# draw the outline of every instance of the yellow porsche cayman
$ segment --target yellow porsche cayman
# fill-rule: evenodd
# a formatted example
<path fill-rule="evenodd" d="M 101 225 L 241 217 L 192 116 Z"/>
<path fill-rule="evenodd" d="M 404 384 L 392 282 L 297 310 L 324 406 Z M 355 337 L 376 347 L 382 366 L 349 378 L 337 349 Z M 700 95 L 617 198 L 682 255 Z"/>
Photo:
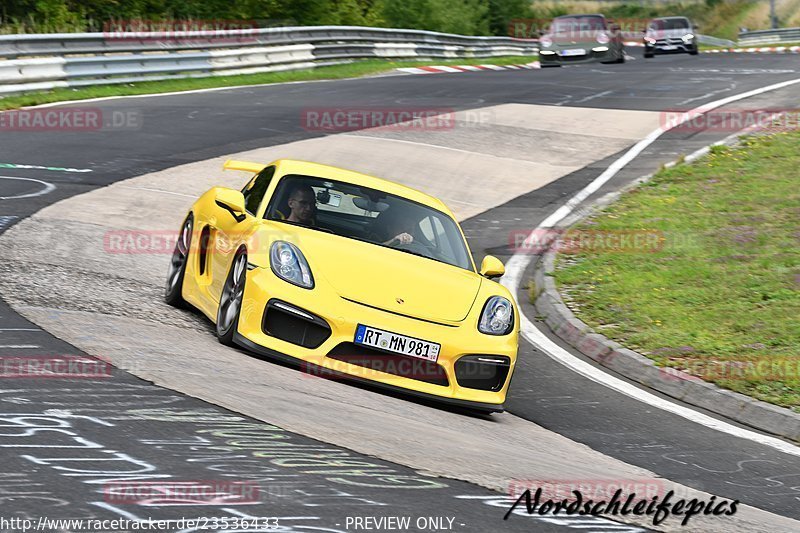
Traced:
<path fill-rule="evenodd" d="M 268 165 L 228 160 L 224 168 L 255 173 L 241 191 L 218 187 L 210 189 L 194 203 L 181 229 L 168 271 L 165 298 L 170 305 L 191 304 L 213 320 L 220 342 L 301 364 L 306 371 L 361 379 L 485 411 L 502 411 L 518 350 L 518 312 L 507 289 L 490 279 L 503 275 L 504 267 L 498 259 L 487 255 L 477 271 L 462 232 L 449 209 L 438 199 L 389 181 L 333 167 L 301 161 L 280 160 Z"/>

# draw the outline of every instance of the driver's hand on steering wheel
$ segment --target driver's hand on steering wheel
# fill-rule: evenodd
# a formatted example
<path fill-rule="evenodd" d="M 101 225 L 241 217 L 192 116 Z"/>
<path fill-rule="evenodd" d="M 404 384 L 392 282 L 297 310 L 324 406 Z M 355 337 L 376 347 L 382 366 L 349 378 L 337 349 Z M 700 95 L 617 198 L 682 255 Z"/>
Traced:
<path fill-rule="evenodd" d="M 396 242 L 398 244 L 403 245 L 412 243 L 414 240 L 413 236 L 408 233 L 404 232 L 397 235 L 385 243 L 383 244 L 391 244 Z"/>

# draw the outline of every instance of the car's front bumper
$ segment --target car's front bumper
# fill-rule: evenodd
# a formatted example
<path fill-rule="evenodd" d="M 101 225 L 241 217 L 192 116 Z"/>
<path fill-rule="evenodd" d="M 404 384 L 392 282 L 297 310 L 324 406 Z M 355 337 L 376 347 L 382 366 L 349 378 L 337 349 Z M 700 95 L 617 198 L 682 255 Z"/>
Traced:
<path fill-rule="evenodd" d="M 689 53 L 697 50 L 697 45 L 695 41 L 686 42 L 681 39 L 671 39 L 669 40 L 659 40 L 654 43 L 649 43 L 645 41 L 645 53 L 650 54 Z"/>
<path fill-rule="evenodd" d="M 518 330 L 503 336 L 492 336 L 479 333 L 471 317 L 459 324 L 435 323 L 392 313 L 342 298 L 323 280 L 317 280 L 317 285 L 312 291 L 278 280 L 269 269 L 257 268 L 249 272 L 238 327 L 237 343 L 256 352 L 299 363 L 306 373 L 347 377 L 438 399 L 442 401 L 485 411 L 502 411 L 517 356 Z M 435 363 L 407 356 L 385 354 L 353 344 L 358 324 L 441 344 L 441 350 Z M 329 333 L 314 327 L 311 334 L 301 333 L 290 341 L 267 333 L 266 314 L 269 301 L 285 304 L 322 321 L 330 329 Z M 463 362 L 457 368 L 456 363 L 465 355 L 500 356 L 509 360 L 507 375 L 497 378 L 498 386 L 489 391 L 464 386 L 466 379 L 487 370 L 483 367 L 476 369 Z M 464 369 L 469 369 L 469 375 L 465 377 Z M 483 304 L 475 302 L 479 310 Z"/>
<path fill-rule="evenodd" d="M 562 49 L 542 50 L 539 53 L 541 66 L 561 65 L 611 61 L 616 59 L 615 52 L 611 46 L 603 45 L 599 45 L 588 48 L 585 48 L 586 54 L 577 56 L 565 56 L 561 55 Z"/>

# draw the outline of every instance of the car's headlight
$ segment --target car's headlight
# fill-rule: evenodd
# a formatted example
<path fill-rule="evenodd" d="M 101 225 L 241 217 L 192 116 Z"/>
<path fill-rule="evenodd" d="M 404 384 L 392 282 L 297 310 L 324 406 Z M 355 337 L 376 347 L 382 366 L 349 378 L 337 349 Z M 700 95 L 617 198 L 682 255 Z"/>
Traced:
<path fill-rule="evenodd" d="M 682 39 L 685 43 L 689 43 L 690 42 L 694 39 L 694 35 L 690 33 L 683 36 Z"/>
<path fill-rule="evenodd" d="M 545 48 L 548 48 L 552 46 L 553 42 L 551 38 L 547 36 L 544 36 L 540 38 L 540 45 Z"/>
<path fill-rule="evenodd" d="M 301 287 L 310 289 L 314 287 L 314 280 L 308 264 L 302 253 L 295 245 L 284 241 L 275 241 L 272 245 L 270 251 L 270 262 L 272 270 L 278 277 L 288 282 Z"/>
<path fill-rule="evenodd" d="M 602 44 L 606 44 L 610 42 L 610 38 L 609 35 L 603 32 L 601 32 L 597 34 L 596 39 L 598 43 Z"/>
<path fill-rule="evenodd" d="M 514 313 L 512 304 L 508 299 L 498 296 L 493 296 L 485 303 L 478 326 L 480 332 L 491 335 L 504 335 L 510 333 L 514 325 Z"/>

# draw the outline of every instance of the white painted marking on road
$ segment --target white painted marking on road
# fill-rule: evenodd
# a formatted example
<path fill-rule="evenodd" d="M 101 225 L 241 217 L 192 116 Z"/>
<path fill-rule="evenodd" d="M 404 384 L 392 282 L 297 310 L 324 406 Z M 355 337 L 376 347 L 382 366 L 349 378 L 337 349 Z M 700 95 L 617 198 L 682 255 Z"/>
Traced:
<path fill-rule="evenodd" d="M 47 166 L 26 164 L 4 163 L 0 163 L 0 168 L 23 169 L 29 169 L 61 172 L 84 173 L 93 172 L 93 169 L 86 169 L 66 167 Z"/>
<path fill-rule="evenodd" d="M 779 439 L 736 426 L 660 397 L 613 376 L 580 359 L 554 342 L 535 326 L 525 315 L 521 313 L 520 322 L 522 336 L 531 344 L 556 361 L 588 379 L 642 402 L 715 430 L 740 438 L 746 439 L 794 456 L 800 456 L 800 447 Z M 575 208 L 606 183 L 664 133 L 692 118 L 730 103 L 800 83 L 800 79 L 794 79 L 735 95 L 700 106 L 688 112 L 669 127 L 656 129 L 632 147 L 596 178 L 548 217 L 525 238 L 526 243 L 543 229 L 553 227 L 570 215 Z M 507 263 L 506 272 L 501 281 L 516 298 L 522 275 L 532 259 L 531 254 L 517 253 Z"/>
<path fill-rule="evenodd" d="M 119 99 L 132 99 L 182 95 L 187 94 L 198 94 L 228 90 L 248 89 L 272 86 L 279 86 L 310 83 L 326 83 L 336 81 L 350 81 L 354 80 L 363 81 L 363 78 L 346 78 L 342 79 L 307 80 L 275 83 L 267 83 L 248 85 L 216 87 L 183 91 L 177 91 L 158 93 L 152 93 L 136 95 L 126 95 L 101 97 L 86 99 L 80 99 L 56 102 L 23 107 L 20 109 L 48 108 L 79 103 L 88 103 Z M 2 113 L 7 111 L 0 111 Z"/>
<path fill-rule="evenodd" d="M 37 345 L 21 344 L 19 345 L 0 345 L 0 348 L 13 349 L 37 349 L 41 347 Z"/>
<path fill-rule="evenodd" d="M 14 221 L 20 217 L 13 215 L 6 215 L 4 216 L 0 216 L 0 230 L 1 230 L 8 226 Z"/>
<path fill-rule="evenodd" d="M 697 101 L 712 97 L 718 94 L 731 91 L 735 87 L 728 87 L 730 88 L 716 90 L 705 94 L 700 96 L 688 98 L 678 103 L 677 105 L 685 105 Z"/>
<path fill-rule="evenodd" d="M 41 196 L 49 193 L 56 189 L 55 185 L 44 181 L 31 178 L 27 178 L 6 176 L 0 176 L 0 179 L 14 180 L 35 182 L 45 186 L 42 190 L 33 193 L 4 197 L 0 196 L 0 200 L 19 199 Z"/>
<path fill-rule="evenodd" d="M 584 103 L 590 101 L 594 99 L 603 97 L 613 93 L 613 92 L 614 91 L 610 90 L 609 91 L 605 91 L 591 95 L 579 100 L 575 101 L 574 103 L 578 104 L 579 103 Z"/>
<path fill-rule="evenodd" d="M 0 328 L 0 331 L 41 331 L 41 329 L 37 328 Z"/>
<path fill-rule="evenodd" d="M 123 188 L 133 190 L 142 190 L 144 191 L 160 193 L 174 195 L 191 198 L 197 198 L 197 195 L 190 195 L 182 193 L 175 192 L 158 189 L 142 187 L 120 186 Z"/>

